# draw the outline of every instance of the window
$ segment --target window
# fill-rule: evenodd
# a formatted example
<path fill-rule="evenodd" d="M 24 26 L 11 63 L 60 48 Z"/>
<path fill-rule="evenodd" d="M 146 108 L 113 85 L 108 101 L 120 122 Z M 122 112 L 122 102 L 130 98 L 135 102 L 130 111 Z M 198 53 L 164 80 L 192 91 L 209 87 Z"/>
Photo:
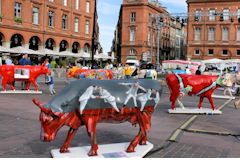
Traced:
<path fill-rule="evenodd" d="M 66 30 L 67 28 L 67 15 L 63 14 L 62 19 L 62 29 Z"/>
<path fill-rule="evenodd" d="M 240 18 L 240 9 L 238 9 L 237 12 L 237 18 Z"/>
<path fill-rule="evenodd" d="M 209 49 L 208 52 L 209 55 L 214 55 L 214 50 L 213 49 Z"/>
<path fill-rule="evenodd" d="M 222 54 L 224 55 L 228 55 L 228 50 L 223 50 Z"/>
<path fill-rule="evenodd" d="M 89 13 L 90 13 L 90 2 L 88 1 L 86 1 L 86 12 Z"/>
<path fill-rule="evenodd" d="M 49 0 L 49 2 L 54 2 L 54 0 Z"/>
<path fill-rule="evenodd" d="M 50 27 L 54 27 L 54 12 L 53 11 L 49 11 L 48 14 L 48 26 Z"/>
<path fill-rule="evenodd" d="M 240 27 L 238 27 L 237 32 L 237 41 L 240 41 Z"/>
<path fill-rule="evenodd" d="M 148 33 L 148 45 L 152 44 L 150 43 L 151 41 L 151 30 L 149 28 Z"/>
<path fill-rule="evenodd" d="M 200 21 L 201 19 L 201 10 L 196 10 L 195 13 L 195 21 Z"/>
<path fill-rule="evenodd" d="M 79 8 L 79 0 L 75 0 L 75 9 L 78 10 Z"/>
<path fill-rule="evenodd" d="M 240 56 L 240 50 L 237 50 L 237 56 Z"/>
<path fill-rule="evenodd" d="M 216 13 L 216 11 L 212 9 L 210 10 L 209 11 L 209 20 L 211 21 L 215 21 Z"/>
<path fill-rule="evenodd" d="M 85 23 L 85 34 L 89 34 L 89 23 L 91 23 L 87 20 Z"/>
<path fill-rule="evenodd" d="M 223 12 L 223 20 L 225 21 L 229 20 L 229 9 L 224 9 Z"/>
<path fill-rule="evenodd" d="M 130 42 L 134 42 L 135 40 L 135 30 L 136 29 L 132 28 L 130 30 Z"/>
<path fill-rule="evenodd" d="M 195 55 L 199 55 L 200 54 L 200 50 L 198 49 L 195 50 Z"/>
<path fill-rule="evenodd" d="M 15 2 L 15 13 L 14 11 L 15 15 L 14 13 L 15 17 L 20 18 L 21 18 L 21 3 L 19 3 Z"/>
<path fill-rule="evenodd" d="M 196 29 L 195 27 L 195 41 L 200 41 L 201 35 L 201 29 L 197 27 Z"/>
<path fill-rule="evenodd" d="M 136 53 L 135 49 L 131 48 L 130 51 L 130 55 L 136 55 Z"/>
<path fill-rule="evenodd" d="M 74 22 L 74 31 L 77 32 L 79 31 L 79 20 L 76 16 Z"/>
<path fill-rule="evenodd" d="M 133 23 L 137 22 L 136 21 L 136 12 L 131 12 L 130 22 Z"/>
<path fill-rule="evenodd" d="M 215 28 L 209 28 L 208 35 L 208 40 L 211 41 L 215 41 Z"/>
<path fill-rule="evenodd" d="M 67 6 L 67 0 L 63 0 L 63 5 L 66 6 Z"/>
<path fill-rule="evenodd" d="M 225 26 L 222 30 L 222 41 L 228 41 L 228 28 L 226 27 Z"/>
<path fill-rule="evenodd" d="M 33 22 L 31 23 L 35 24 L 39 24 L 39 8 L 33 7 L 33 20 L 32 18 Z"/>

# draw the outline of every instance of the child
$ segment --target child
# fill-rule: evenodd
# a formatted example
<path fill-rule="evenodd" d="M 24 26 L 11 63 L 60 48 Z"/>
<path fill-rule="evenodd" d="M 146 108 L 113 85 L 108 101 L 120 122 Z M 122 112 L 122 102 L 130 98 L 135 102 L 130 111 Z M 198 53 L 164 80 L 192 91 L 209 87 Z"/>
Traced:
<path fill-rule="evenodd" d="M 51 95 L 57 94 L 56 93 L 54 89 L 54 82 L 53 78 L 54 76 L 54 72 L 51 70 L 47 75 L 47 81 L 46 82 L 49 86 L 49 90 Z"/>

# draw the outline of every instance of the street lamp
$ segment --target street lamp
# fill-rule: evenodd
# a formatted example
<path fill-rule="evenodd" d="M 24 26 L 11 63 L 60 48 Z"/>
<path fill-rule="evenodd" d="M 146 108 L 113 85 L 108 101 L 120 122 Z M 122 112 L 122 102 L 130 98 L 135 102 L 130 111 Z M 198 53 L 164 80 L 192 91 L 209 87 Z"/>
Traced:
<path fill-rule="evenodd" d="M 160 31 L 163 26 L 164 26 L 164 22 L 163 17 L 162 15 L 152 15 L 152 29 L 153 27 L 153 26 L 154 21 L 156 26 L 157 32 L 157 45 L 156 60 L 156 64 L 158 70 L 160 64 L 159 61 L 160 51 L 159 53 L 160 49 Z M 152 56 L 151 58 L 153 63 L 153 48 L 152 50 Z M 153 47 L 153 42 L 152 45 Z M 152 35 L 153 37 L 153 34 Z"/>

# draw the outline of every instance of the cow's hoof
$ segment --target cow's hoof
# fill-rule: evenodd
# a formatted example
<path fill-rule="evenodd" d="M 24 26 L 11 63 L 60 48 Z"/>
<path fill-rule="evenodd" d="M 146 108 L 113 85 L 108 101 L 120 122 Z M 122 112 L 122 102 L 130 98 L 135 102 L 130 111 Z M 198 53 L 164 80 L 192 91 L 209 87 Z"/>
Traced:
<path fill-rule="evenodd" d="M 142 141 L 138 144 L 141 145 L 147 145 L 146 141 Z"/>
<path fill-rule="evenodd" d="M 88 154 L 88 156 L 97 156 L 98 155 L 97 152 L 98 151 L 90 150 Z"/>
<path fill-rule="evenodd" d="M 131 146 L 129 146 L 126 151 L 128 153 L 130 153 L 135 152 L 134 148 Z"/>
<path fill-rule="evenodd" d="M 68 153 L 69 151 L 67 147 L 61 147 L 60 152 L 61 153 Z"/>

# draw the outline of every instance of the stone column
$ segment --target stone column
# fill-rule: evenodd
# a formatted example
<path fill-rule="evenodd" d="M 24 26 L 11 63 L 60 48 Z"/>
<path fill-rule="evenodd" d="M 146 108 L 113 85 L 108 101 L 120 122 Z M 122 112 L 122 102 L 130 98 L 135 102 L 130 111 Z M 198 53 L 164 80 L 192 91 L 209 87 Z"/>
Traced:
<path fill-rule="evenodd" d="M 4 41 L 6 42 L 3 42 L 3 46 L 9 48 L 10 48 L 10 43 L 12 42 L 8 41 Z"/>
<path fill-rule="evenodd" d="M 39 50 L 43 50 L 44 48 L 44 46 L 43 45 L 39 45 Z"/>
<path fill-rule="evenodd" d="M 60 50 L 59 46 L 55 46 L 57 47 L 54 47 L 54 51 L 59 52 L 59 48 Z"/>
<path fill-rule="evenodd" d="M 22 46 L 28 49 L 29 49 L 29 43 L 27 43 Z"/>

